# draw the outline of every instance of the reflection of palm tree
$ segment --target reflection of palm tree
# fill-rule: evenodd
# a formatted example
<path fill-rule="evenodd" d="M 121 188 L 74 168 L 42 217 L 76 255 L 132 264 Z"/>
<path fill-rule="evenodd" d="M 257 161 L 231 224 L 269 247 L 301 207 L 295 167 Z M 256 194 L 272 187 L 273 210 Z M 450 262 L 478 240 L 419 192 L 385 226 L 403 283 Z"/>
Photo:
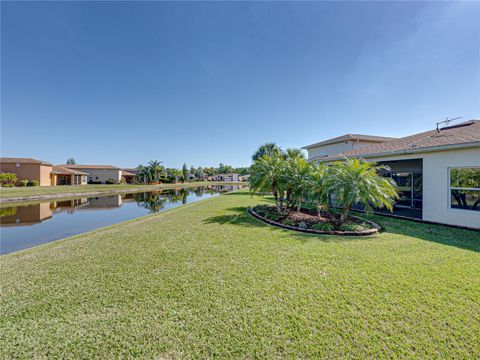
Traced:
<path fill-rule="evenodd" d="M 135 194 L 135 199 L 138 205 L 146 209 L 150 210 L 152 213 L 160 211 L 164 208 L 167 201 L 167 198 L 161 194 L 161 191 L 154 192 L 140 193 Z"/>
<path fill-rule="evenodd" d="M 185 189 L 183 189 L 181 190 L 181 194 L 182 204 L 185 205 L 187 203 L 188 193 Z"/>

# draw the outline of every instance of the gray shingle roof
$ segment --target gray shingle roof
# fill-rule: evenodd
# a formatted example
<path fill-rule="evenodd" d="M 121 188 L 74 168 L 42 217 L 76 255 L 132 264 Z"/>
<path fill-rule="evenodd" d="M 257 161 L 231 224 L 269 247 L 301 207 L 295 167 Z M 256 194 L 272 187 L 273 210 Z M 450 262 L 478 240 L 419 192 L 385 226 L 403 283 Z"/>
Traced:
<path fill-rule="evenodd" d="M 302 147 L 302 149 L 307 149 L 319 146 L 338 143 L 348 141 L 356 141 L 360 140 L 374 142 L 383 142 L 395 139 L 396 138 L 377 136 L 372 135 L 354 134 L 346 134 L 341 136 L 330 139 L 309 145 Z"/>
<path fill-rule="evenodd" d="M 318 159 L 326 160 L 338 158 L 343 156 L 348 157 L 353 157 L 372 156 L 376 154 L 391 153 L 406 151 L 413 152 L 437 147 L 476 143 L 480 143 L 480 120 L 472 120 L 444 128 L 438 130 L 432 130 L 412 135 L 405 137 L 363 147 L 340 154 L 323 157 Z"/>

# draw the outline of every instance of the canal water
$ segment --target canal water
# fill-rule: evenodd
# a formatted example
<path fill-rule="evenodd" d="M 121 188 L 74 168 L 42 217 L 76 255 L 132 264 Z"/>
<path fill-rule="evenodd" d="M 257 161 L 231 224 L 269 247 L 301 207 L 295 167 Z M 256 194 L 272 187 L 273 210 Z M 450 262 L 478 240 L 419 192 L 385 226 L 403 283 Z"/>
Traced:
<path fill-rule="evenodd" d="M 42 244 L 142 216 L 151 213 L 155 213 L 207 198 L 217 196 L 223 192 L 237 190 L 239 186 L 212 186 L 184 189 L 168 190 L 89 197 L 81 197 L 69 200 L 61 200 L 47 201 L 25 206 L 3 205 L 0 209 L 0 254 L 5 254 Z"/>

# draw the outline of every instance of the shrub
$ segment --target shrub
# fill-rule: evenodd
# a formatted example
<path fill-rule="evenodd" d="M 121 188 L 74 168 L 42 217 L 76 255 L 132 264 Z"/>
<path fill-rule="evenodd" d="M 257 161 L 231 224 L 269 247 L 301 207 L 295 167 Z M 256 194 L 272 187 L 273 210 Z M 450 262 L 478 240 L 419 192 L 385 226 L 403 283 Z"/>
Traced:
<path fill-rule="evenodd" d="M 39 186 L 39 181 L 35 180 L 31 180 L 28 182 L 28 186 Z"/>
<path fill-rule="evenodd" d="M 303 229 L 307 229 L 308 227 L 308 225 L 303 221 L 299 223 L 298 226 L 299 228 Z"/>
<path fill-rule="evenodd" d="M 339 229 L 342 231 L 353 231 L 358 232 L 363 231 L 369 229 L 367 228 L 369 227 L 364 224 L 351 223 L 347 222 L 340 225 Z"/>
<path fill-rule="evenodd" d="M 296 225 L 295 221 L 291 220 L 292 219 L 288 219 L 284 221 L 283 224 L 286 225 L 290 226 L 294 226 Z"/>
<path fill-rule="evenodd" d="M 105 181 L 107 182 L 104 183 L 109 184 L 114 184 L 118 183 L 113 179 L 111 178 Z"/>
<path fill-rule="evenodd" d="M 29 182 L 29 180 L 20 180 L 20 182 L 21 186 L 25 187 L 28 186 Z"/>
<path fill-rule="evenodd" d="M 274 221 L 278 221 L 280 219 L 280 215 L 275 214 L 268 212 L 266 212 L 263 216 L 268 219 Z"/>
<path fill-rule="evenodd" d="M 11 216 L 15 215 L 17 211 L 17 207 L 8 207 L 6 208 L 0 208 L 0 216 Z"/>
<path fill-rule="evenodd" d="M 312 226 L 312 229 L 323 231 L 332 231 L 334 230 L 334 226 L 330 223 L 317 223 Z"/>
<path fill-rule="evenodd" d="M 16 174 L 12 173 L 0 173 L 0 185 L 4 187 L 13 187 L 17 180 L 17 178 Z"/>

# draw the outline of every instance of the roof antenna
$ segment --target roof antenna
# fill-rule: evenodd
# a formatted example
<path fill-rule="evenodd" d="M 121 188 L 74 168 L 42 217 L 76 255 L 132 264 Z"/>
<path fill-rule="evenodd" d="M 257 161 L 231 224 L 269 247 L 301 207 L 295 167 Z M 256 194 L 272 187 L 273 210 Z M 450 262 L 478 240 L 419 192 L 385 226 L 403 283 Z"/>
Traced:
<path fill-rule="evenodd" d="M 450 119 L 447 116 L 446 119 L 443 121 L 437 122 L 436 125 L 436 130 L 438 134 L 440 131 L 439 125 L 441 124 L 445 124 L 447 127 L 449 124 L 449 123 L 462 118 L 461 116 L 459 117 L 458 117 Z"/>

